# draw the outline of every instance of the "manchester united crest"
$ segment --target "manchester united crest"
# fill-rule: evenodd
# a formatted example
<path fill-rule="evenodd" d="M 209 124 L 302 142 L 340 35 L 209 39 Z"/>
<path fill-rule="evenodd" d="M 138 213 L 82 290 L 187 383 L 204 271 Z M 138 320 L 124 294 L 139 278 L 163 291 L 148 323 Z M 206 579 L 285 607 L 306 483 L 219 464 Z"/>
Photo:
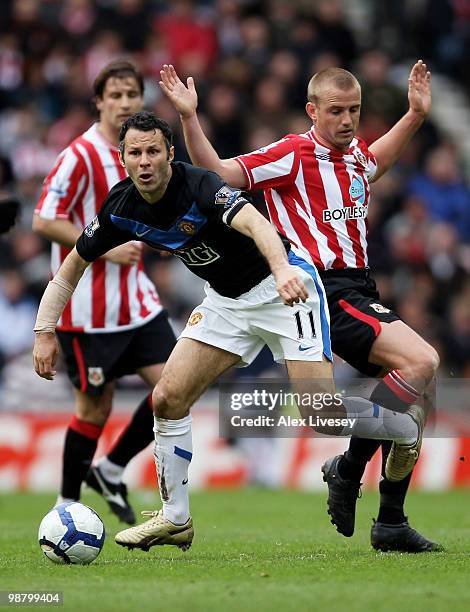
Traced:
<path fill-rule="evenodd" d="M 203 318 L 203 314 L 201 312 L 195 311 L 190 317 L 188 321 L 188 325 L 191 326 L 197 325 L 202 319 Z"/>
<path fill-rule="evenodd" d="M 196 226 L 193 222 L 185 220 L 182 220 L 178 226 L 178 229 L 186 234 L 190 235 L 191 236 L 195 235 L 197 230 Z"/>

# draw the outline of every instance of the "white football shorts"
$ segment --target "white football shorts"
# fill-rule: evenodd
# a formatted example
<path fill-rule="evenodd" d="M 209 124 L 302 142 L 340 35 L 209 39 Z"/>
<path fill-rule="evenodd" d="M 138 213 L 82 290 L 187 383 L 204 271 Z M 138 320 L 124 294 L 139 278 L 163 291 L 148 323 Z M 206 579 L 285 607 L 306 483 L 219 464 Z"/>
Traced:
<path fill-rule="evenodd" d="M 305 283 L 309 296 L 305 303 L 298 303 L 291 307 L 283 303 L 276 289 L 274 277 L 270 275 L 249 291 L 236 298 L 225 297 L 217 293 L 207 282 L 205 288 L 206 296 L 202 303 L 194 309 L 186 325 L 179 338 L 190 338 L 225 350 L 241 357 L 240 367 L 246 366 L 253 362 L 262 349 L 267 344 L 271 351 L 275 360 L 279 362 L 286 360 L 313 361 L 322 361 L 323 354 L 332 362 L 332 355 L 330 339 L 330 323 L 326 297 L 322 283 L 314 266 L 291 252 L 288 257 L 291 265 L 296 266 L 299 276 Z"/>

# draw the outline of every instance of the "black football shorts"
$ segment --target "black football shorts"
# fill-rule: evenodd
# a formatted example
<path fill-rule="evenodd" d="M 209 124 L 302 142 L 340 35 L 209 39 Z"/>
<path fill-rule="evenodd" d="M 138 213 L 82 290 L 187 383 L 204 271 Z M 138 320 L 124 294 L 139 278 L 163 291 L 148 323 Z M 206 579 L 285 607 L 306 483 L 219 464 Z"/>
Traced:
<path fill-rule="evenodd" d="M 374 377 L 380 373 L 382 367 L 369 362 L 368 358 L 373 343 L 379 334 L 382 322 L 389 323 L 401 319 L 396 313 L 382 304 L 375 282 L 366 268 L 356 270 L 331 270 L 320 273 L 326 293 L 329 307 L 332 348 L 334 352 L 356 369 L 367 376 Z"/>
<path fill-rule="evenodd" d="M 125 375 L 134 373 L 139 369 L 146 366 L 163 363 L 167 360 L 176 342 L 176 338 L 168 320 L 167 312 L 163 311 L 149 322 L 141 326 L 130 330 L 106 333 L 82 333 L 57 331 L 57 336 L 61 346 L 69 378 L 75 387 L 85 393 L 96 396 L 102 394 L 106 383 Z"/>

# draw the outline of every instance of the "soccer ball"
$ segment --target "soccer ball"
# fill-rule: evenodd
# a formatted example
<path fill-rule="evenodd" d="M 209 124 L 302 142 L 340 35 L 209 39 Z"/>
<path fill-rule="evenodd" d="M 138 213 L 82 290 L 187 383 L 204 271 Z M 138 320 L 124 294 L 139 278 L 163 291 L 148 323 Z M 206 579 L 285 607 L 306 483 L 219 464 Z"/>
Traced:
<path fill-rule="evenodd" d="M 103 523 L 95 511 L 80 502 L 66 502 L 56 506 L 48 512 L 41 522 L 38 534 L 39 545 L 47 558 L 56 563 L 77 564 L 88 564 L 95 560 L 101 551 L 105 538 L 105 531 Z"/>

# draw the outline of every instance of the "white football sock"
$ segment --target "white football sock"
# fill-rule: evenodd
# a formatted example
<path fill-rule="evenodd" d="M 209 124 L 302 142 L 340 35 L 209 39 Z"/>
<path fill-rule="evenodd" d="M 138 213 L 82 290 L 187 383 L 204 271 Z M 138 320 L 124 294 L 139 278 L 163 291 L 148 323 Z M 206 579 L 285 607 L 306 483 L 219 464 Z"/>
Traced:
<path fill-rule="evenodd" d="M 125 468 L 112 462 L 104 455 L 96 464 L 105 479 L 114 484 L 118 485 L 122 480 L 122 475 Z"/>
<path fill-rule="evenodd" d="M 394 440 L 400 444 L 406 445 L 410 445 L 416 442 L 418 434 L 418 426 L 409 414 L 405 413 L 398 413 L 383 407 L 368 400 L 358 397 L 347 397 L 342 399 L 347 413 L 347 419 L 354 419 L 354 424 L 346 426 L 340 435 L 347 436 L 355 436 L 364 438 Z"/>
<path fill-rule="evenodd" d="M 185 524 L 190 517 L 189 506 L 188 479 L 188 470 L 192 455 L 192 437 L 191 428 L 192 416 L 188 415 L 182 419 L 176 420 L 170 420 L 154 417 L 155 449 L 154 456 L 163 508 L 163 517 L 175 524 Z"/>

